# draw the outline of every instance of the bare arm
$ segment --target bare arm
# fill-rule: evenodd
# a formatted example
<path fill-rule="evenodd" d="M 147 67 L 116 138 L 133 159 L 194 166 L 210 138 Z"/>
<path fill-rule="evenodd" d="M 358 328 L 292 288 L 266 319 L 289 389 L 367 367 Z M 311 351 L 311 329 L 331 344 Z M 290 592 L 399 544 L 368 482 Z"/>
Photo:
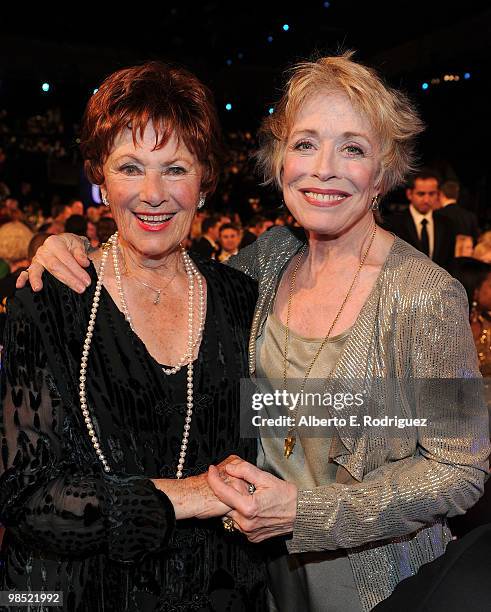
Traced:
<path fill-rule="evenodd" d="M 34 291 L 39 291 L 43 288 L 42 275 L 46 269 L 60 281 L 79 293 L 83 293 L 91 282 L 90 276 L 84 270 L 90 263 L 86 253 L 86 246 L 87 240 L 74 234 L 65 233 L 63 234 L 50 236 L 38 250 L 27 272 L 23 272 L 19 275 L 16 286 L 18 288 L 24 287 L 28 281 Z"/>

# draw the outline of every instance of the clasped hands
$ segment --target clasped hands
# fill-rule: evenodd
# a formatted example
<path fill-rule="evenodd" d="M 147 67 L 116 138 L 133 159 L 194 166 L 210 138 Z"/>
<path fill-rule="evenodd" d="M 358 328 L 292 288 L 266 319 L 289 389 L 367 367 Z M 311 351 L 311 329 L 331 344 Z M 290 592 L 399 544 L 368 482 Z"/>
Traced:
<path fill-rule="evenodd" d="M 180 479 L 151 479 L 155 486 L 167 495 L 173 505 L 177 521 L 192 518 L 206 519 L 216 517 L 227 517 L 232 520 L 235 528 L 239 530 L 252 542 L 256 543 L 272 537 L 292 532 L 296 516 L 297 488 L 294 484 L 284 481 L 254 466 L 235 455 L 231 455 L 217 465 L 209 467 L 208 472 Z M 255 492 L 251 494 L 251 484 Z"/>
<path fill-rule="evenodd" d="M 210 466 L 207 475 L 208 484 L 215 495 L 220 501 L 231 509 L 226 515 L 232 519 L 235 527 L 243 533 L 249 541 L 257 543 L 269 538 L 292 532 L 296 516 L 297 496 L 298 491 L 296 485 L 282 480 L 258 468 L 236 456 L 218 467 Z M 249 484 L 253 484 L 255 488 L 254 494 L 250 493 Z"/>

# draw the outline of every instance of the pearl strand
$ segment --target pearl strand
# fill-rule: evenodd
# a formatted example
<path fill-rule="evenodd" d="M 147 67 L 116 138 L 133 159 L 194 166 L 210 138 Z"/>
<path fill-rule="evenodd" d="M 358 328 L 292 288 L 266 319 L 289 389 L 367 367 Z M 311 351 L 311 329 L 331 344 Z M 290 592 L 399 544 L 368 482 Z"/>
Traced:
<path fill-rule="evenodd" d="M 199 319 L 198 332 L 194 341 L 188 351 L 178 362 L 178 363 L 170 368 L 162 368 L 164 374 L 171 375 L 176 373 L 181 370 L 186 361 L 191 360 L 194 354 L 194 351 L 201 339 L 205 321 L 205 302 L 202 278 L 188 254 L 182 246 L 181 250 L 186 271 L 190 281 L 188 293 L 188 313 L 194 312 L 193 301 L 193 294 L 194 284 L 191 280 L 193 276 L 196 277 L 198 283 L 199 301 L 198 311 Z M 192 330 L 190 327 L 190 332 L 192 335 Z"/>
<path fill-rule="evenodd" d="M 188 359 L 187 372 L 187 406 L 184 429 L 176 475 L 178 479 L 182 478 L 192 418 L 194 389 L 193 380 L 193 358 L 194 350 L 203 333 L 205 318 L 205 310 L 203 284 L 200 274 L 186 251 L 181 246 L 184 264 L 188 278 L 188 350 L 185 356 L 178 365 L 171 369 L 177 371 L 182 367 L 184 360 Z M 96 288 L 91 309 L 91 313 L 83 348 L 80 368 L 79 387 L 80 404 L 89 435 L 96 453 L 106 472 L 112 471 L 100 447 L 100 443 L 95 431 L 86 400 L 86 377 L 87 365 L 100 298 L 101 290 L 109 251 L 112 251 L 116 283 L 124 315 L 132 330 L 134 331 L 123 290 L 118 257 L 118 233 L 116 232 L 109 240 L 107 244 L 103 249 Z M 197 337 L 193 342 L 194 288 L 194 276 L 197 280 L 199 289 L 199 326 Z"/>
<path fill-rule="evenodd" d="M 100 296 L 107 260 L 109 253 L 109 245 L 103 249 L 103 250 L 96 288 L 92 304 L 88 327 L 83 347 L 80 369 L 79 384 L 79 392 L 80 404 L 85 423 L 93 446 L 98 458 L 101 462 L 105 471 L 109 472 L 111 471 L 107 461 L 100 447 L 100 443 L 95 431 L 88 407 L 86 395 L 86 373 L 88 358 L 90 350 L 97 311 L 99 306 Z M 113 240 L 113 236 L 109 242 Z"/>
<path fill-rule="evenodd" d="M 191 275 L 196 276 L 198 282 L 199 292 L 199 330 L 193 343 L 191 351 L 188 350 L 180 359 L 177 364 L 169 368 L 161 368 L 165 375 L 171 375 L 176 373 L 181 370 L 186 361 L 192 358 L 194 351 L 201 339 L 202 333 L 204 327 L 205 309 L 203 285 L 201 276 L 195 266 L 185 249 L 181 247 L 184 264 L 188 276 L 189 282 L 188 297 L 190 304 L 188 302 L 188 313 L 193 306 L 194 290 L 194 280 Z M 129 313 L 125 297 L 123 292 L 118 253 L 118 243 L 116 241 L 112 243 L 112 252 L 117 288 L 124 315 L 132 330 L 135 331 Z"/>

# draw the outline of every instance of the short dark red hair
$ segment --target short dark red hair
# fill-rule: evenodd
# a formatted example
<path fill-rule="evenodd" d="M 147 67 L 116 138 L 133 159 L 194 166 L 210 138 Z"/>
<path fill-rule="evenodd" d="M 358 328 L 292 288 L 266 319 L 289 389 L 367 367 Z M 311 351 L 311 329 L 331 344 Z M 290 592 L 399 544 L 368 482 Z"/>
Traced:
<path fill-rule="evenodd" d="M 83 120 L 81 146 L 86 174 L 93 184 L 102 184 L 104 180 L 102 167 L 110 152 L 115 139 L 124 129 L 131 128 L 135 145 L 138 137 L 142 138 L 148 122 L 152 122 L 157 133 L 156 149 L 164 147 L 173 130 L 204 168 L 201 189 L 207 193 L 213 192 L 217 183 L 222 150 L 221 133 L 212 94 L 208 88 L 194 75 L 185 69 L 156 61 L 152 61 L 144 64 L 119 70 L 107 77 L 88 103 Z"/>

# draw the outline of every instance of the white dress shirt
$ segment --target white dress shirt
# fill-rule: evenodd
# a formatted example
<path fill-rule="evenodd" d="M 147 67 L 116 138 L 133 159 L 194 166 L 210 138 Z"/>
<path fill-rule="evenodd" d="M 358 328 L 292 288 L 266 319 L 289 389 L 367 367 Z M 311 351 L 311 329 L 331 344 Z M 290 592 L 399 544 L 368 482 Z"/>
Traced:
<path fill-rule="evenodd" d="M 428 235 L 429 243 L 429 256 L 432 260 L 434 251 L 434 226 L 433 215 L 431 210 L 425 214 L 420 213 L 411 203 L 409 206 L 409 210 L 416 228 L 417 235 L 419 240 L 421 240 L 422 227 L 421 223 L 423 219 L 427 219 L 427 223 L 426 227 Z"/>

